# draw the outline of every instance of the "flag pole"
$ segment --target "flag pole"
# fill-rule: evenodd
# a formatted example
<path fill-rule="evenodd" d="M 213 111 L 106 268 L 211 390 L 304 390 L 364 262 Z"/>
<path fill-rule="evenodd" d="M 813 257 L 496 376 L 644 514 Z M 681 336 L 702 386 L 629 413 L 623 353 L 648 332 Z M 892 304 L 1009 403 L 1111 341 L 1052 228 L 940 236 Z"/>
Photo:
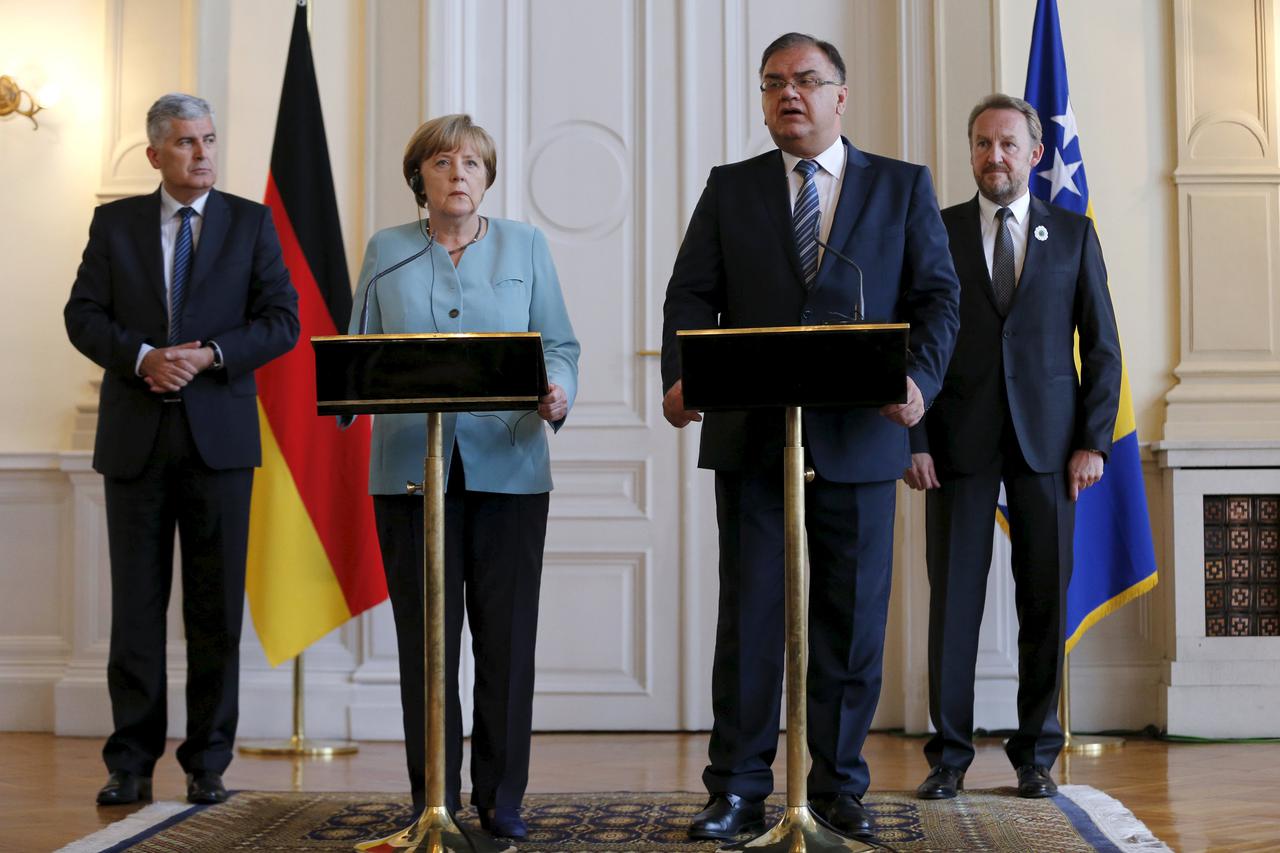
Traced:
<path fill-rule="evenodd" d="M 304 677 L 303 656 L 301 652 L 293 659 L 292 703 L 293 735 L 287 740 L 252 741 L 239 745 L 241 754 L 256 756 L 318 757 L 329 757 L 358 753 L 358 746 L 355 742 L 338 740 L 314 740 L 305 737 Z"/>
<path fill-rule="evenodd" d="M 1123 747 L 1125 743 L 1124 737 L 1104 735 L 1076 735 L 1072 733 L 1070 719 L 1070 680 L 1069 653 L 1064 654 L 1062 680 L 1059 701 L 1059 713 L 1064 737 L 1063 752 L 1080 754 L 1087 756 L 1095 756 L 1112 749 Z"/>

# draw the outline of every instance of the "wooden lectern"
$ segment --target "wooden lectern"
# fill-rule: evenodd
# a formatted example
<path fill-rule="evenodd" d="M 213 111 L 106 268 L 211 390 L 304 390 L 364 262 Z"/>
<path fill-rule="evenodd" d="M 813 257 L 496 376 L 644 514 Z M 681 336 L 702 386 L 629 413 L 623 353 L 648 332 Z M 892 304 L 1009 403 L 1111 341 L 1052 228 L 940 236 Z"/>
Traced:
<path fill-rule="evenodd" d="M 813 472 L 805 468 L 801 429 L 801 407 L 876 407 L 905 400 L 909 326 L 905 324 L 860 324 L 739 329 L 690 330 L 677 332 L 685 408 L 704 411 L 785 408 L 784 495 L 785 633 L 787 797 L 784 813 L 776 825 L 756 838 L 721 849 L 798 853 L 874 850 L 872 846 L 839 834 L 820 821 L 809 807 L 807 787 L 808 765 L 806 695 L 808 636 L 808 576 L 805 552 L 804 483 L 813 479 Z"/>
<path fill-rule="evenodd" d="M 442 442 L 442 412 L 533 410 L 548 387 L 540 333 L 404 334 L 312 337 L 315 352 L 318 414 L 340 415 L 402 413 L 427 414 L 427 442 L 423 484 L 407 483 L 409 494 L 424 494 L 425 547 L 426 808 L 415 824 L 390 837 L 359 843 L 356 851 L 421 851 L 425 853 L 494 853 L 513 850 L 485 837 L 469 835 L 458 826 L 445 804 L 445 709 L 444 460 Z"/>

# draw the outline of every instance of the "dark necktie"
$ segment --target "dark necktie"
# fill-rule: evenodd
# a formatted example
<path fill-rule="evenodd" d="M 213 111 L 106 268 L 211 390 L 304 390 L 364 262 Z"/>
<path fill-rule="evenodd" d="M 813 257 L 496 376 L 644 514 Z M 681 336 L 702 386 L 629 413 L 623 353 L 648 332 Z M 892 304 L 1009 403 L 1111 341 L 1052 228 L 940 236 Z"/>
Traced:
<path fill-rule="evenodd" d="M 1014 258 L 1013 243 L 1008 224 L 1008 218 L 1012 212 L 1006 207 L 1000 207 L 996 214 L 997 224 L 994 245 L 992 267 L 992 281 L 997 307 L 1002 315 L 1008 315 L 1013 298 L 1015 287 Z"/>
<path fill-rule="evenodd" d="M 803 176 L 803 183 L 795 201 L 793 217 L 793 225 L 806 287 L 810 287 L 815 279 L 818 267 L 818 247 L 817 243 L 820 223 L 819 199 L 814 176 L 819 167 L 815 160 L 800 160 L 793 169 Z"/>
<path fill-rule="evenodd" d="M 178 212 L 182 219 L 175 244 L 170 293 L 169 329 L 168 342 L 170 346 L 181 342 L 182 325 L 181 321 L 186 287 L 189 281 L 193 249 L 193 240 L 191 218 L 194 211 L 191 207 L 183 207 Z"/>

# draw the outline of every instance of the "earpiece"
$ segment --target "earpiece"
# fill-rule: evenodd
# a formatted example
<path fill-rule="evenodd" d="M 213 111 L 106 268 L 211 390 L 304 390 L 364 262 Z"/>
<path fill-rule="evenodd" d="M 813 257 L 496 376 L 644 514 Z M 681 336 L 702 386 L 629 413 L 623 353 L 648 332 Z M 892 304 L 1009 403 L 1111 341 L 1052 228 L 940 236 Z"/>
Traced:
<path fill-rule="evenodd" d="M 415 195 L 423 195 L 423 180 L 420 171 L 415 170 L 409 178 L 408 181 L 408 185 Z"/>

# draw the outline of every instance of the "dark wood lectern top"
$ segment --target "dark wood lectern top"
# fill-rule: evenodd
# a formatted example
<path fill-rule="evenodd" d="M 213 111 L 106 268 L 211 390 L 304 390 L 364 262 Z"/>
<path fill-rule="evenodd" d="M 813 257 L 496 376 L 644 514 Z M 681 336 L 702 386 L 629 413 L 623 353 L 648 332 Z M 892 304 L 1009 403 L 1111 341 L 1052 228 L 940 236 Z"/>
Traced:
<path fill-rule="evenodd" d="M 311 338 L 316 360 L 317 410 L 322 415 L 515 410 L 536 410 L 539 397 L 549 391 L 540 333 L 534 332 L 513 333 L 446 333 L 319 336 Z"/>
<path fill-rule="evenodd" d="M 689 330 L 677 332 L 685 406 L 703 411 L 800 406 L 805 407 L 876 407 L 906 400 L 909 324 L 849 324 L 835 325 Z"/>

